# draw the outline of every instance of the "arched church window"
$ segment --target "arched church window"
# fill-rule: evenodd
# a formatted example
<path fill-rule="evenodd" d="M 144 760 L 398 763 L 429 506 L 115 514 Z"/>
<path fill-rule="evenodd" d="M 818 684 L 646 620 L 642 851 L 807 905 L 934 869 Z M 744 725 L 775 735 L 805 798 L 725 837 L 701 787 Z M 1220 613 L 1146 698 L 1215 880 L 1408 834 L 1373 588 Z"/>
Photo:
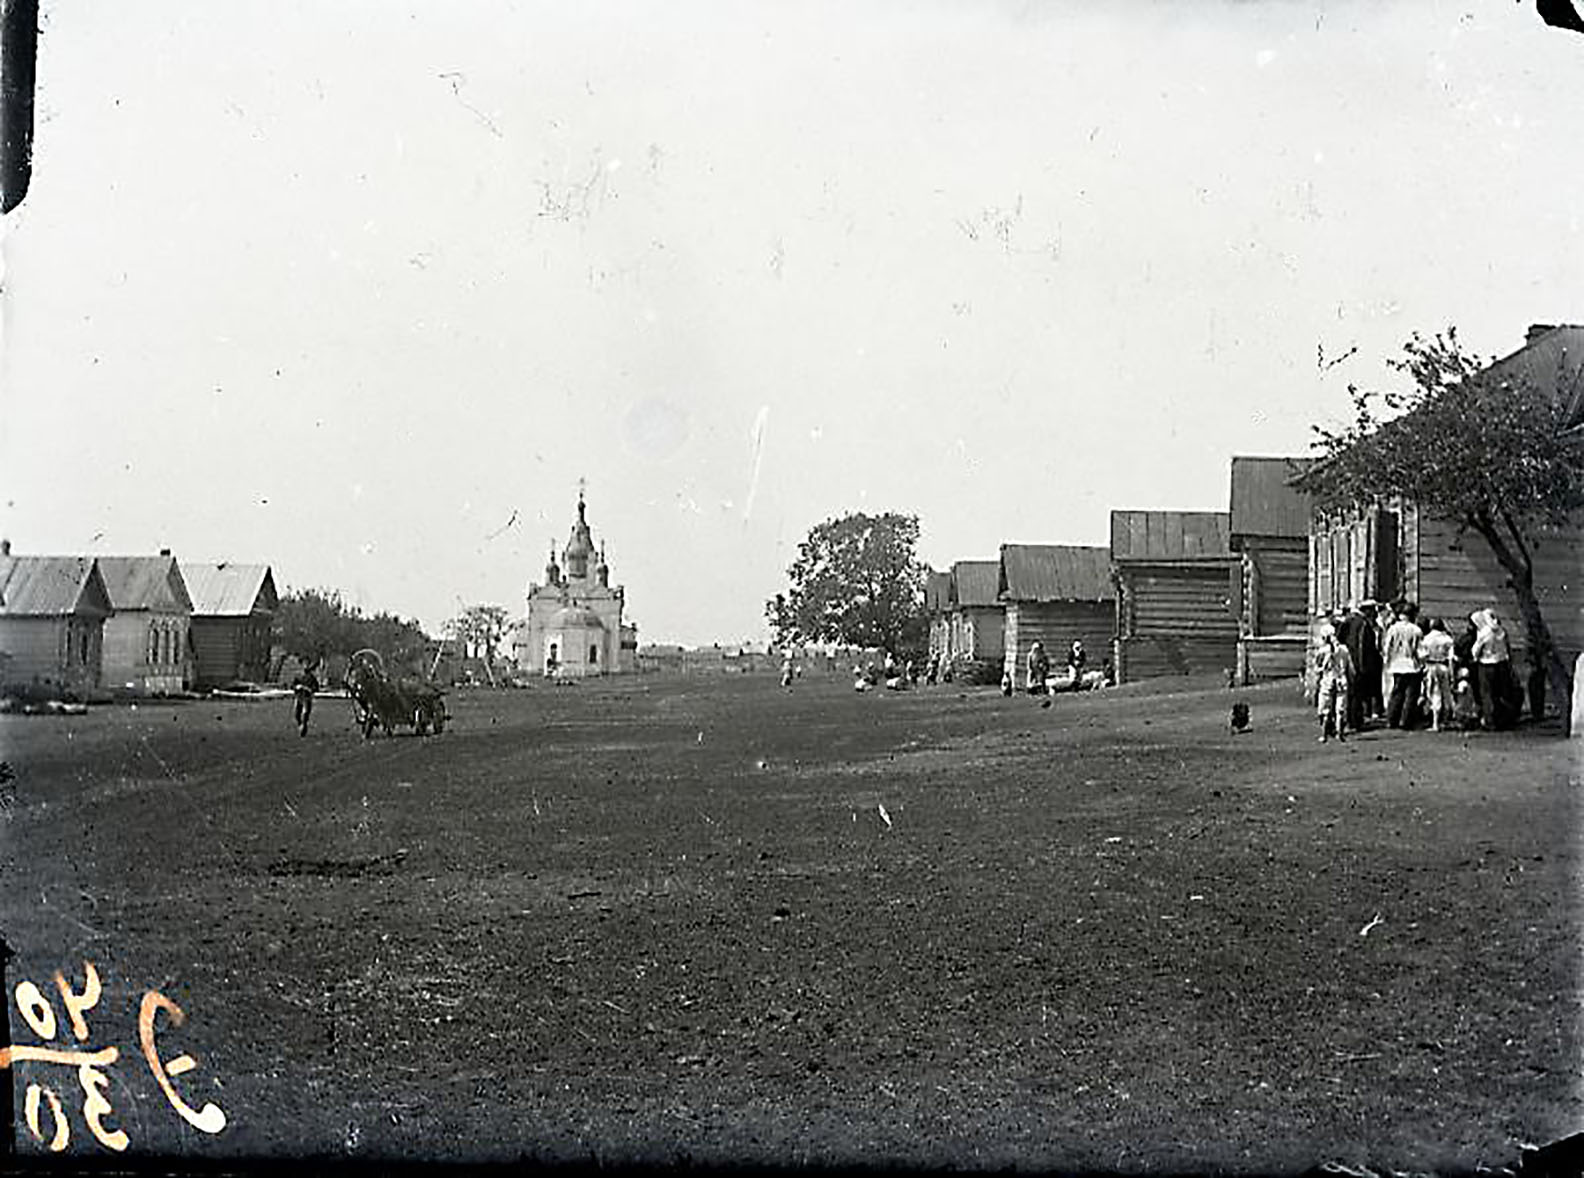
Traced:
<path fill-rule="evenodd" d="M 590 665 L 598 665 L 598 647 L 590 644 L 589 651 L 588 661 Z"/>

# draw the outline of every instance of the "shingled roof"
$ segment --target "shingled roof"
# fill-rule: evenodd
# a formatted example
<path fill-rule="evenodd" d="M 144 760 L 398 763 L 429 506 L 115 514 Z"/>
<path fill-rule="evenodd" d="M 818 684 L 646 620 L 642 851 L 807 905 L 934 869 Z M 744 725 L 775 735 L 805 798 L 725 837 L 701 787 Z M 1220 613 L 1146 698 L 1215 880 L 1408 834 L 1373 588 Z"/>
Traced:
<path fill-rule="evenodd" d="M 1310 465 L 1313 460 L 1301 458 L 1234 456 L 1231 461 L 1231 494 L 1230 529 L 1234 536 L 1307 537 L 1311 505 L 1310 496 L 1290 486 L 1290 481 Z"/>
<path fill-rule="evenodd" d="M 110 599 L 94 558 L 81 556 L 6 556 L 0 556 L 0 617 L 79 615 L 104 617 L 112 611 Z"/>
<path fill-rule="evenodd" d="M 113 609 L 118 612 L 161 608 L 191 611 L 192 603 L 174 556 L 162 555 L 149 557 L 98 557 L 98 565 Z"/>
<path fill-rule="evenodd" d="M 217 564 L 185 564 L 183 569 L 194 616 L 245 616 L 253 612 L 256 606 L 263 611 L 271 613 L 279 602 L 269 566 L 265 565 L 222 562 Z"/>
<path fill-rule="evenodd" d="M 1080 546 L 1007 544 L 1002 546 L 999 567 L 999 592 L 1004 600 L 1036 602 L 1114 600 L 1115 594 L 1110 567 L 1110 554 L 1106 548 Z"/>
<path fill-rule="evenodd" d="M 954 564 L 952 570 L 952 599 L 955 606 L 963 608 L 972 607 L 993 607 L 999 604 L 999 587 L 1000 565 L 998 561 L 959 561 Z"/>

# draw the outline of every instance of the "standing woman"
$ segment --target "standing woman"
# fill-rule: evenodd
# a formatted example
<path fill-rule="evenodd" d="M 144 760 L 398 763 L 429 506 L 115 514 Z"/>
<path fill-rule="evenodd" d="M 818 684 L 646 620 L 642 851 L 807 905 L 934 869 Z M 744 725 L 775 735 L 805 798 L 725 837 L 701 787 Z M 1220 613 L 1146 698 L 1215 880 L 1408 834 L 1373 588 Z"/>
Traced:
<path fill-rule="evenodd" d="M 1488 608 L 1477 612 L 1472 618 L 1478 631 L 1473 650 L 1477 666 L 1481 711 L 1481 728 L 1507 727 L 1512 714 L 1510 703 L 1512 692 L 1509 643 L 1506 633 L 1494 611 Z"/>
<path fill-rule="evenodd" d="M 1419 643 L 1418 653 L 1424 668 L 1424 693 L 1431 715 L 1431 731 L 1440 732 L 1443 717 L 1451 718 L 1454 706 L 1452 667 L 1454 642 L 1440 618 L 1430 620 L 1426 633 Z"/>

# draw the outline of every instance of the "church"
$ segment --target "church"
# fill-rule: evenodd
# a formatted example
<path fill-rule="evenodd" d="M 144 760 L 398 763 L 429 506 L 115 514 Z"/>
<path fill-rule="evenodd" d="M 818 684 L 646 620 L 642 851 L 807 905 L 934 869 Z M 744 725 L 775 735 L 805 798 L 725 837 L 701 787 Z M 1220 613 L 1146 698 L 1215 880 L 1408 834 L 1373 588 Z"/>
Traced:
<path fill-rule="evenodd" d="M 526 615 L 517 623 L 512 651 L 520 673 L 563 678 L 577 678 L 637 671 L 637 626 L 623 621 L 625 598 L 623 586 L 611 586 L 603 544 L 596 550 L 586 516 L 586 506 L 580 489 L 576 510 L 576 520 L 558 566 L 553 542 L 545 574 L 545 584 L 529 583 Z"/>

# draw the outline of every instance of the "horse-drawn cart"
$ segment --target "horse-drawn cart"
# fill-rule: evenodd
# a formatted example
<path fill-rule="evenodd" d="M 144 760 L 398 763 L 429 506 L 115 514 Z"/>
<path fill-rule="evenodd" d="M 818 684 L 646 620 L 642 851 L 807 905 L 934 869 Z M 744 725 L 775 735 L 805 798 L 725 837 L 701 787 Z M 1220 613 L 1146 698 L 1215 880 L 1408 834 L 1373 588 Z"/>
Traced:
<path fill-rule="evenodd" d="M 354 706 L 356 721 L 365 739 L 371 738 L 376 727 L 382 728 L 389 735 L 399 726 L 413 727 L 419 736 L 442 733 L 447 717 L 442 690 L 430 681 L 393 677 L 387 673 L 380 655 L 374 650 L 361 650 L 352 656 L 346 675 L 346 685 Z"/>

